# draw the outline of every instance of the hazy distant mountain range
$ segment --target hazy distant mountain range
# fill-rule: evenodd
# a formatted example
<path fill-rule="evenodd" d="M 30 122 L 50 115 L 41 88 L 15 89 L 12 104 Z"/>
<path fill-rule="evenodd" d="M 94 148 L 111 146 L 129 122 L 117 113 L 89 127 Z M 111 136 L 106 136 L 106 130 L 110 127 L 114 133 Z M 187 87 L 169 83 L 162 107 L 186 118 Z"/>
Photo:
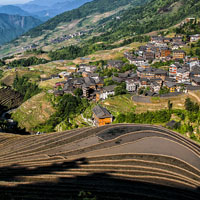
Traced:
<path fill-rule="evenodd" d="M 43 22 L 63 12 L 71 10 L 80 6 L 87 2 L 92 1 L 90 0 L 34 0 L 25 4 L 13 5 L 8 5 L 0 6 L 0 44 L 3 44 L 10 41 L 23 34 L 27 31 L 37 26 Z"/>
<path fill-rule="evenodd" d="M 23 5 L 18 5 L 21 9 L 32 14 L 34 12 L 30 9 L 35 7 L 35 14 L 48 17 L 54 15 L 57 7 L 60 13 L 64 9 L 73 9 L 68 5 L 75 6 L 81 3 L 88 2 L 83 5 L 76 9 L 62 13 L 31 30 L 15 41 L 15 44 L 10 44 L 1 48 L 0 54 L 4 53 L 4 48 L 9 50 L 9 52 L 14 52 L 17 46 L 21 49 L 21 47 L 31 45 L 33 40 L 38 47 L 44 47 L 51 50 L 54 40 L 55 42 L 55 48 L 62 48 L 65 44 L 69 35 L 72 34 L 84 33 L 84 39 L 78 39 L 74 42 L 81 43 L 88 42 L 87 39 L 93 37 L 90 41 L 93 43 L 103 42 L 107 43 L 111 43 L 125 38 L 129 38 L 138 35 L 168 28 L 182 22 L 186 17 L 200 17 L 199 11 L 200 9 L 200 0 L 120 0 L 94 0 L 90 2 L 87 0 L 35 0 Z M 48 2 L 47 6 L 44 2 Z"/>
<path fill-rule="evenodd" d="M 44 17 L 49 18 L 53 17 L 63 12 L 71 10 L 79 7 L 85 3 L 88 2 L 93 1 L 91 0 L 34 0 L 25 4 L 17 5 L 18 6 L 25 11 L 26 11 L 34 15 L 36 15 L 40 17 Z"/>
<path fill-rule="evenodd" d="M 4 14 L 0 13 L 0 44 L 11 41 L 12 40 L 21 35 L 32 28 L 37 26 L 42 23 L 39 19 L 34 18 L 31 16 L 26 16 L 12 15 Z"/>
<path fill-rule="evenodd" d="M 2 13 L 12 15 L 28 16 L 31 16 L 31 14 L 25 11 L 19 7 L 11 5 L 4 5 L 6 6 L 1 6 L 0 9 L 0 13 Z"/>
<path fill-rule="evenodd" d="M 25 16 L 32 16 L 36 18 L 38 18 L 43 21 L 46 21 L 51 18 L 63 12 L 71 10 L 79 7 L 85 3 L 92 1 L 93 0 L 34 0 L 24 4 L 10 5 L 5 5 L 0 7 L 0 13 L 3 13 L 13 15 L 18 14 L 16 15 Z"/>

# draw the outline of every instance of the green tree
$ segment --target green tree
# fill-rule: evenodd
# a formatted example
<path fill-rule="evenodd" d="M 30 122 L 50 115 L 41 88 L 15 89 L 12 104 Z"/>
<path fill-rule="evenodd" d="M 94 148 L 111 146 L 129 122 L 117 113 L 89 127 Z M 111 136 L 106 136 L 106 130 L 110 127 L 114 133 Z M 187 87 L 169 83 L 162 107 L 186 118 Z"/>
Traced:
<path fill-rule="evenodd" d="M 197 48 L 195 52 L 196 55 L 200 57 L 200 48 Z"/>
<path fill-rule="evenodd" d="M 170 100 L 168 100 L 168 110 L 171 111 L 173 106 L 173 102 L 172 104 Z"/>
<path fill-rule="evenodd" d="M 196 103 L 192 102 L 190 98 L 187 98 L 185 101 L 185 108 L 187 111 L 194 112 L 198 112 L 199 110 L 199 105 Z"/>
<path fill-rule="evenodd" d="M 164 94 L 168 94 L 170 92 L 169 88 L 168 88 L 164 86 L 164 87 L 161 88 L 159 92 L 160 95 Z"/>
<path fill-rule="evenodd" d="M 118 123 L 124 123 L 126 119 L 126 115 L 121 113 L 116 117 L 115 122 Z"/>
<path fill-rule="evenodd" d="M 116 96 L 119 95 L 126 94 L 127 92 L 127 91 L 123 85 L 118 85 L 120 86 L 115 87 L 114 92 L 115 90 L 115 94 Z"/>
<path fill-rule="evenodd" d="M 28 99 L 37 94 L 40 92 L 41 92 L 41 90 L 36 83 L 31 83 L 28 78 L 24 76 L 20 77 L 19 78 L 18 74 L 14 80 L 13 84 L 13 88 L 18 92 L 24 96 L 24 101 L 28 100 Z"/>
<path fill-rule="evenodd" d="M 77 88 L 74 90 L 74 94 L 79 97 L 83 95 L 83 92 L 81 88 Z"/>

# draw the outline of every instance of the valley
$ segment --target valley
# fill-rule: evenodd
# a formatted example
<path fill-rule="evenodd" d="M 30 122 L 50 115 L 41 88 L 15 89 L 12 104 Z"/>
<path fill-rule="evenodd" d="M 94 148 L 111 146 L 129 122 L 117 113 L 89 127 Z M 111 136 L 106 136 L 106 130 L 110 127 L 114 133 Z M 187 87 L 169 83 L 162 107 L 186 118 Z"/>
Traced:
<path fill-rule="evenodd" d="M 100 0 L 33 0 L 23 4 L 15 4 L 11 6 L 0 6 L 0 13 L 5 10 L 7 14 L 0 14 L 0 34 L 2 41 L 0 49 L 0 199 L 5 200 L 107 200 L 131 200 L 195 200 L 199 199 L 200 175 L 200 14 L 200 2 L 196 0 Z M 11 19 L 17 17 L 19 26 L 28 24 L 30 29 L 25 30 L 16 38 L 10 42 L 3 44 L 3 30 L 1 36 L 1 23 L 11 27 L 7 21 L 1 22 L 1 15 L 7 16 Z M 30 28 L 31 22 L 26 22 L 25 17 L 41 21 Z M 8 28 L 8 36 L 16 32 Z M 10 10 L 17 14 L 10 17 Z"/>

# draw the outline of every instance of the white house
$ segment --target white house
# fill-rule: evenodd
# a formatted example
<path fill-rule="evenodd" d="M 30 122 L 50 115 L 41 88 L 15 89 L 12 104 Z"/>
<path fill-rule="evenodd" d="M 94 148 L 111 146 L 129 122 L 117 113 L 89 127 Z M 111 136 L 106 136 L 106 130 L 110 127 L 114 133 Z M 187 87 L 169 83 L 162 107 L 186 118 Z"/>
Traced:
<path fill-rule="evenodd" d="M 200 40 L 200 34 L 195 34 L 197 35 L 191 35 L 190 38 L 190 42 L 198 42 L 196 41 Z"/>
<path fill-rule="evenodd" d="M 125 81 L 126 83 L 126 90 L 130 92 L 135 92 L 137 90 L 138 84 L 138 83 L 134 81 L 136 80 L 131 79 L 129 79 Z"/>
<path fill-rule="evenodd" d="M 178 69 L 177 71 L 176 78 L 177 82 L 181 83 L 185 82 L 189 82 L 191 80 L 189 78 L 190 72 L 186 70 L 182 69 Z"/>
<path fill-rule="evenodd" d="M 103 100 L 107 99 L 110 95 L 114 95 L 115 94 L 114 90 L 116 86 L 117 85 L 112 85 L 108 86 L 105 86 L 101 92 L 100 93 L 100 99 L 104 99 Z"/>

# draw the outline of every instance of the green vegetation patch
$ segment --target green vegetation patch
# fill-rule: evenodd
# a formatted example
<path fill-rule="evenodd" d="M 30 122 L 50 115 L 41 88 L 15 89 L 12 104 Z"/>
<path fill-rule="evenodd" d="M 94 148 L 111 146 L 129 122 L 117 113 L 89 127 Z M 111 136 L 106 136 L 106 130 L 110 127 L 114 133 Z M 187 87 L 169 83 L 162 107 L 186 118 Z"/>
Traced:
<path fill-rule="evenodd" d="M 133 111 L 135 111 L 135 107 L 134 103 L 131 99 L 131 96 L 128 94 L 124 95 L 123 95 L 111 97 L 102 102 L 101 104 L 105 107 L 115 116 L 116 116 L 120 113 L 127 113 Z"/>
<path fill-rule="evenodd" d="M 53 132 L 57 130 L 61 130 L 63 131 L 68 129 L 77 128 L 78 128 L 78 125 L 73 121 L 75 117 L 76 117 L 85 111 L 85 110 L 89 105 L 87 99 L 82 98 L 75 96 L 70 95 L 72 94 L 66 94 L 62 96 L 54 97 L 54 98 L 52 102 L 56 111 L 49 119 L 49 120 L 44 123 L 42 123 L 36 127 L 35 126 L 34 131 L 49 132 Z"/>
<path fill-rule="evenodd" d="M 33 97 L 24 103 L 18 108 L 13 112 L 12 117 L 15 121 L 17 121 L 20 127 L 22 128 L 26 128 L 27 131 L 30 131 L 35 127 L 42 123 L 45 123 L 55 111 L 55 110 L 52 105 L 51 101 L 51 97 L 43 92 Z"/>

